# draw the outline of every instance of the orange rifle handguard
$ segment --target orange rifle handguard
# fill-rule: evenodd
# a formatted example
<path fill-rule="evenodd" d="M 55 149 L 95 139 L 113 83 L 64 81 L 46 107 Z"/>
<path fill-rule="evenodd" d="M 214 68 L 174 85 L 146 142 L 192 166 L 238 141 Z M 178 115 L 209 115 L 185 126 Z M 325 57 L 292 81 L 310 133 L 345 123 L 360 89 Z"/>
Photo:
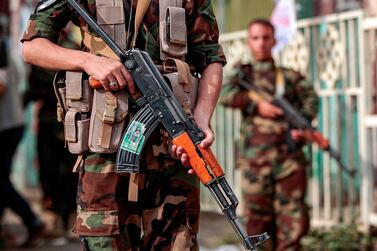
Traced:
<path fill-rule="evenodd" d="M 213 173 L 216 177 L 220 177 L 224 175 L 225 174 L 222 168 L 218 162 L 211 149 L 205 149 L 199 146 L 199 149 L 204 158 L 206 163 L 208 164 L 211 169 Z"/>
<path fill-rule="evenodd" d="M 326 150 L 329 148 L 329 141 L 318 131 L 306 130 L 304 133 L 306 139 L 310 140 L 311 141 L 316 143 L 321 149 Z"/>
<path fill-rule="evenodd" d="M 204 185 L 208 183 L 213 180 L 206 167 L 206 163 L 204 161 L 198 154 L 196 150 L 195 146 L 189 136 L 185 131 L 184 133 L 180 135 L 173 139 L 173 144 L 179 146 L 183 147 L 184 151 L 188 155 L 189 159 L 190 166 L 194 171 Z"/>

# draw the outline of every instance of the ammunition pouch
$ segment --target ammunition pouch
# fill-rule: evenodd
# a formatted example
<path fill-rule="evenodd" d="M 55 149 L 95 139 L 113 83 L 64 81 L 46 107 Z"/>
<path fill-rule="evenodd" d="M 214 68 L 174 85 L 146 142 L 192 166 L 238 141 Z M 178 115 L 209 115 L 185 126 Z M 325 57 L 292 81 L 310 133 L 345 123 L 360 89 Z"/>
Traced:
<path fill-rule="evenodd" d="M 128 113 L 128 99 L 127 92 L 123 90 L 116 92 L 107 92 L 102 88 L 94 89 L 93 110 L 91 116 L 91 120 L 89 134 L 89 145 L 90 151 L 97 153 L 112 153 L 117 150 L 125 125 L 126 117 Z"/>
<path fill-rule="evenodd" d="M 90 118 L 89 120 L 92 104 L 93 92 L 88 83 L 88 76 L 82 72 L 66 71 L 68 72 L 59 71 L 56 75 L 54 81 L 54 87 L 58 102 L 57 105 L 57 120 L 64 123 L 64 130 L 65 138 L 69 151 L 74 154 L 81 154 L 88 151 L 88 133 Z"/>
<path fill-rule="evenodd" d="M 56 75 L 54 81 L 54 87 L 56 96 L 58 101 L 57 106 L 57 120 L 64 123 L 64 130 L 65 138 L 69 151 L 74 154 L 82 154 L 89 151 L 96 153 L 112 153 L 116 151 L 119 144 L 124 127 L 126 115 L 128 114 L 128 100 L 126 91 L 120 91 L 115 93 L 109 92 L 105 92 L 102 88 L 94 90 L 90 86 L 88 82 L 88 76 L 82 72 L 75 72 L 69 71 L 65 72 L 59 71 Z"/>
<path fill-rule="evenodd" d="M 160 9 L 159 19 L 160 21 L 159 29 L 160 39 L 160 58 L 164 59 L 168 57 L 171 57 L 183 60 L 188 51 L 187 46 L 187 32 L 185 10 L 182 6 L 182 2 L 173 0 L 175 1 L 164 1 L 159 3 Z"/>

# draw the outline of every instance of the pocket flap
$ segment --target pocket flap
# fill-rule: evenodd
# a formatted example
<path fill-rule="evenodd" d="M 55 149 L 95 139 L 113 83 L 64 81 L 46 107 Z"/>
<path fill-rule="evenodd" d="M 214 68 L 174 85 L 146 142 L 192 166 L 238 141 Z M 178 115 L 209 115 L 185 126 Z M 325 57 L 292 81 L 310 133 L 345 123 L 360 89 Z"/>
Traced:
<path fill-rule="evenodd" d="M 118 123 L 124 120 L 128 113 L 128 96 L 126 91 L 122 90 L 114 93 L 110 92 L 107 92 L 102 89 L 95 89 L 94 99 L 95 109 L 97 119 L 102 121 L 107 124 L 113 124 Z"/>
<path fill-rule="evenodd" d="M 77 134 L 76 121 L 78 113 L 79 112 L 75 111 L 70 110 L 66 113 L 64 126 L 65 130 L 65 140 L 69 142 L 76 142 L 77 140 Z"/>
<path fill-rule="evenodd" d="M 75 72 L 76 71 L 67 71 L 66 74 L 66 98 L 68 99 L 75 100 L 79 100 L 81 99 L 83 94 L 82 85 L 82 80 L 83 72 L 79 71 Z"/>

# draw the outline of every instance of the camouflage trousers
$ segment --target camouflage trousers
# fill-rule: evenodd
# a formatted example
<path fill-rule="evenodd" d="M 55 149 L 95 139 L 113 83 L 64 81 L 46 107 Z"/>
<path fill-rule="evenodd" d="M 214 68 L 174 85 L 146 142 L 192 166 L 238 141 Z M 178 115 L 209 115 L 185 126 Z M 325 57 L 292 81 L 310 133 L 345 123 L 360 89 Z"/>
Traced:
<path fill-rule="evenodd" d="M 306 170 L 307 162 L 302 151 L 291 153 L 281 154 L 287 152 L 284 144 L 280 147 L 263 147 L 256 149 L 256 157 L 247 159 L 240 159 L 243 170 L 242 185 L 242 190 L 245 201 L 245 215 L 247 219 L 246 227 L 249 235 L 254 235 L 266 232 L 271 236 L 271 240 L 262 245 L 261 249 L 266 250 L 300 250 L 300 239 L 308 232 L 309 226 L 309 219 L 307 207 L 304 200 L 307 183 Z"/>
<path fill-rule="evenodd" d="M 150 250 L 198 250 L 197 237 L 200 207 L 199 192 L 199 183 L 196 177 L 187 173 L 187 169 L 175 160 L 164 158 L 155 158 L 148 161 L 146 170 L 143 175 L 144 179 L 140 184 L 138 192 L 138 202 L 128 201 L 129 175 L 118 175 L 114 169 L 114 156 L 94 154 L 87 157 L 79 176 L 78 192 L 77 196 L 78 212 L 77 219 L 73 231 L 79 235 L 83 245 L 83 250 L 97 251 Z"/>

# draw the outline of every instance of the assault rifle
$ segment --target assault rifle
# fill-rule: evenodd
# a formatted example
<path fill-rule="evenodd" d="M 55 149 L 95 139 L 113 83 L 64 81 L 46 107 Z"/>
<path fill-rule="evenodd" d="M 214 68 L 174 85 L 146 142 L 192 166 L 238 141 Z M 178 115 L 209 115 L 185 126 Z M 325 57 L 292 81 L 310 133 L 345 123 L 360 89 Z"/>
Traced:
<path fill-rule="evenodd" d="M 354 177 L 355 173 L 355 169 L 349 169 L 342 161 L 339 153 L 330 145 L 329 140 L 324 137 L 319 131 L 312 127 L 310 122 L 303 116 L 285 99 L 281 96 L 274 96 L 270 95 L 263 91 L 256 85 L 245 80 L 245 76 L 241 73 L 239 76 L 240 85 L 252 92 L 252 99 L 257 102 L 261 100 L 270 102 L 283 110 L 284 116 L 286 120 L 292 128 L 296 129 L 300 129 L 304 131 L 304 138 L 310 141 L 314 142 L 318 145 L 320 149 L 329 153 L 330 157 L 334 158 L 337 162 L 341 170 L 345 171 L 350 177 Z"/>
<path fill-rule="evenodd" d="M 185 113 L 181 105 L 148 54 L 137 49 L 133 49 L 123 52 L 116 44 L 85 10 L 74 0 L 67 0 L 69 3 L 88 24 L 105 42 L 115 53 L 130 73 L 137 87 L 141 94 L 141 97 L 135 100 L 140 109 L 136 114 L 125 131 L 122 142 L 118 151 L 116 164 L 118 172 L 139 172 L 140 156 L 144 148 L 145 142 L 148 137 L 156 128 L 158 124 L 162 124 L 172 139 L 174 144 L 178 146 L 182 146 L 189 157 L 190 166 L 203 184 L 209 189 L 236 232 L 243 242 L 247 250 L 255 250 L 257 245 L 269 238 L 267 233 L 254 236 L 248 236 L 236 214 L 236 208 L 239 202 L 225 178 L 223 170 L 210 149 L 204 149 L 199 146 L 200 142 L 204 139 L 204 135 L 193 119 Z"/>

